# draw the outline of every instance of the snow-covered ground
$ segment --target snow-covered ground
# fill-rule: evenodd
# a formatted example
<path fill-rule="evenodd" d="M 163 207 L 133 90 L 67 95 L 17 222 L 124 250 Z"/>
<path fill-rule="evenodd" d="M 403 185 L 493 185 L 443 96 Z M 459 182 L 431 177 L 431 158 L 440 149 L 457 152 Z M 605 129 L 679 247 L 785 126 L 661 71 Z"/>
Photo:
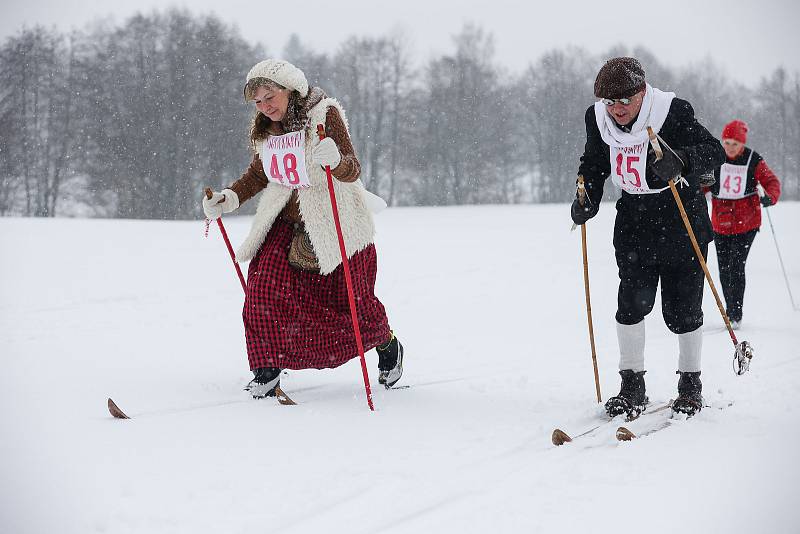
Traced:
<path fill-rule="evenodd" d="M 567 205 L 389 209 L 378 216 L 379 294 L 406 349 L 405 390 L 378 389 L 376 353 L 367 354 L 377 411 L 368 411 L 358 359 L 336 370 L 290 372 L 281 385 L 300 405 L 286 408 L 271 400 L 253 401 L 241 388 L 249 379 L 241 319 L 242 291 L 215 225 L 204 240 L 202 223 L 58 219 L 0 219 L 0 533 L 143 533 L 612 532 L 797 533 L 800 426 L 800 313 L 792 311 L 767 221 L 749 257 L 744 327 L 738 334 L 757 349 L 751 372 L 738 378 L 731 370 L 732 344 L 724 332 L 705 335 L 703 381 L 708 402 L 734 405 L 723 410 L 706 409 L 694 419 L 632 442 L 617 444 L 611 424 L 590 438 L 557 449 L 549 441 L 554 426 L 575 434 L 598 416 L 585 316 L 579 232 L 571 232 Z M 593 306 L 603 399 L 618 390 L 617 347 L 614 326 L 617 280 L 611 244 L 614 206 L 608 203 L 588 226 Z M 664 401 L 676 395 L 677 339 L 665 329 L 658 304 L 647 320 L 647 384 L 651 401 Z M 800 297 L 800 203 L 783 202 L 771 210 L 796 298 Z M 225 219 L 233 242 L 240 243 L 249 227 L 249 218 Z M 722 324 L 710 291 L 706 290 L 706 325 L 713 328 Z M 113 420 L 105 408 L 109 395 L 134 419 Z M 710 264 L 716 279 L 713 245 Z"/>

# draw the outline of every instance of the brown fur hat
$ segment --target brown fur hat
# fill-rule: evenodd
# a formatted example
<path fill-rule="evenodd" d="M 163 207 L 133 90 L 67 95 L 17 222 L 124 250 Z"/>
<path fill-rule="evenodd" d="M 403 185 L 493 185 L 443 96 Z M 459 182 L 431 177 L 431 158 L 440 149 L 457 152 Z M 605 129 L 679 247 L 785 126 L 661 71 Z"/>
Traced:
<path fill-rule="evenodd" d="M 617 57 L 608 60 L 599 71 L 594 86 L 594 93 L 597 98 L 617 99 L 630 97 L 646 87 L 644 68 L 637 59 L 630 57 Z"/>

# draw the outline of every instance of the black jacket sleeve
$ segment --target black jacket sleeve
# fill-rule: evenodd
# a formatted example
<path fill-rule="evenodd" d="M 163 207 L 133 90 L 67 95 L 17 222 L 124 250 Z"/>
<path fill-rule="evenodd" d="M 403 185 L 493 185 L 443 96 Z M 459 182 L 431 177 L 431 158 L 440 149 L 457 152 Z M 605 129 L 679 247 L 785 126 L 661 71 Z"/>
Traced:
<path fill-rule="evenodd" d="M 686 164 L 685 175 L 688 181 L 693 184 L 697 184 L 701 175 L 708 172 L 712 172 L 725 162 L 725 153 L 719 141 L 703 126 L 696 120 L 692 105 L 686 100 L 675 98 L 671 105 L 669 119 L 665 124 L 660 134 L 670 145 L 675 150 L 683 150 L 689 158 Z"/>
<path fill-rule="evenodd" d="M 602 199 L 604 184 L 611 172 L 609 147 L 602 139 L 595 119 L 594 106 L 590 106 L 585 113 L 586 135 L 586 142 L 584 152 L 581 158 L 578 174 L 583 175 L 585 185 L 589 199 L 597 207 Z"/>

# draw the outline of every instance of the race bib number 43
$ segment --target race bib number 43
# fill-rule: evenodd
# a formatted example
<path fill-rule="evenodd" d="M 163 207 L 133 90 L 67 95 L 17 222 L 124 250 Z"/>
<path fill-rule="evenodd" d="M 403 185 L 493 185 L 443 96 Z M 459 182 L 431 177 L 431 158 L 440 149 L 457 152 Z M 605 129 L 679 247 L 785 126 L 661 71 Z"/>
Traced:
<path fill-rule="evenodd" d="M 726 163 L 721 166 L 720 173 L 720 184 L 718 198 L 734 200 L 744 198 L 747 184 L 747 165 L 735 165 Z"/>
<path fill-rule="evenodd" d="M 311 186 L 305 163 L 305 131 L 299 131 L 277 136 L 271 136 L 262 142 L 260 153 L 265 173 L 270 181 L 292 189 L 306 188 Z"/>

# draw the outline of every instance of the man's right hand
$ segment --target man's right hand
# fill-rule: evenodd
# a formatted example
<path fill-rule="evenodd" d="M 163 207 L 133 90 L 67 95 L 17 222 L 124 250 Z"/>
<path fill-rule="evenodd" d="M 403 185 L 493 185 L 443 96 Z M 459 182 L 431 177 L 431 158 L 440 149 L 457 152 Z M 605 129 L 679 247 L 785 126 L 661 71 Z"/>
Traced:
<path fill-rule="evenodd" d="M 587 198 L 582 206 L 578 198 L 573 201 L 571 208 L 571 215 L 573 222 L 577 225 L 582 225 L 597 214 L 599 207 L 592 204 Z"/>

